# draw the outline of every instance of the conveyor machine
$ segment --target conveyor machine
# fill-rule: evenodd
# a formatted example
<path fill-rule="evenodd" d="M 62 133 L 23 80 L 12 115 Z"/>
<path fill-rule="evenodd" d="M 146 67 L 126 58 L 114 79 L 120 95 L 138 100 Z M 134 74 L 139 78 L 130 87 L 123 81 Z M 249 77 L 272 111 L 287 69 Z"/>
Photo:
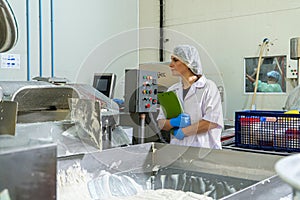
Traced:
<path fill-rule="evenodd" d="M 47 82 L 39 81 L 22 81 L 18 82 L 12 81 L 2 81 L 0 83 L 3 93 L 3 100 L 17 102 L 18 106 L 17 113 L 17 120 L 15 133 L 15 137 L 21 137 L 25 139 L 35 139 L 51 141 L 57 143 L 58 147 L 58 157 L 97 151 L 107 148 L 130 144 L 129 140 L 125 133 L 117 126 L 119 122 L 119 108 L 117 104 L 91 86 L 82 84 L 55 85 Z"/>

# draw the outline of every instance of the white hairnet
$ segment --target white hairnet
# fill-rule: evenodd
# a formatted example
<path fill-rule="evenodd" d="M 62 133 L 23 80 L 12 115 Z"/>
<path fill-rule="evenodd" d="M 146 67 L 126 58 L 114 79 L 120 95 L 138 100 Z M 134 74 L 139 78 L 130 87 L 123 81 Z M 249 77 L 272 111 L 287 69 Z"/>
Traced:
<path fill-rule="evenodd" d="M 197 75 L 201 75 L 202 73 L 202 67 L 199 54 L 196 48 L 192 46 L 188 45 L 180 45 L 176 47 L 175 47 L 173 51 L 173 56 L 177 57 L 179 59 L 188 66 L 193 73 Z"/>

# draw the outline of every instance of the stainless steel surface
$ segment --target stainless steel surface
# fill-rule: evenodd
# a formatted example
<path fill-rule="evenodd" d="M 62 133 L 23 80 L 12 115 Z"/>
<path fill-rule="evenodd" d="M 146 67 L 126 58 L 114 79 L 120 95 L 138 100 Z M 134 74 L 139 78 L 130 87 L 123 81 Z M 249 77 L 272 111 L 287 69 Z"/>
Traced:
<path fill-rule="evenodd" d="M 4 100 L 12 100 L 12 96 L 19 90 L 24 87 L 29 86 L 51 86 L 52 84 L 46 82 L 38 81 L 0 81 L 0 87 L 2 88 L 3 96 Z"/>
<path fill-rule="evenodd" d="M 65 109 L 69 109 L 68 98 L 79 98 L 78 92 L 74 89 L 70 87 L 66 86 L 56 86 L 52 85 L 50 86 L 26 86 L 17 91 L 12 97 L 12 100 L 19 103 L 18 111 L 29 111 L 50 110 Z"/>
<path fill-rule="evenodd" d="M 201 148 L 180 146 L 156 143 L 146 143 L 128 147 L 109 149 L 99 152 L 84 155 L 79 161 L 82 167 L 92 174 L 94 179 L 99 178 L 101 173 L 104 170 L 117 176 L 121 176 L 126 175 L 132 178 L 145 189 L 150 189 L 154 186 L 154 189 L 165 188 L 178 189 L 186 191 L 201 192 L 207 192 L 216 198 L 221 198 L 259 182 L 276 175 L 274 168 L 274 164 L 283 156 L 267 154 L 261 154 L 228 150 L 205 149 Z M 58 165 L 59 169 L 62 169 L 73 164 L 75 160 L 67 160 L 59 160 Z"/>
<path fill-rule="evenodd" d="M 61 157 L 73 155 L 82 154 L 98 151 L 100 150 L 98 145 L 91 138 L 89 134 L 93 134 L 88 130 L 92 130 L 96 137 L 100 137 L 101 128 L 99 130 L 99 124 L 95 126 L 96 121 L 93 122 L 92 118 L 87 118 L 87 116 L 75 118 L 71 120 L 70 113 L 69 111 L 42 111 L 38 112 L 25 112 L 18 115 L 18 119 L 23 123 L 17 123 L 16 128 L 16 137 L 34 138 L 36 139 L 56 142 L 58 146 L 58 157 Z M 130 144 L 131 142 L 125 132 L 119 126 L 112 128 L 108 126 L 103 133 L 103 137 L 107 136 L 107 139 L 102 139 L 102 148 L 105 149 Z M 54 121 L 49 119 L 56 119 L 59 121 Z M 64 116 L 69 116 L 68 118 L 64 118 Z M 36 122 L 32 122 L 34 118 Z M 109 133 L 105 132 L 109 129 Z"/>
<path fill-rule="evenodd" d="M 60 109 L 58 110 L 49 110 L 31 111 L 19 111 L 18 114 L 17 119 L 17 123 L 25 123 L 44 122 L 53 121 L 70 120 L 70 111 L 67 109 Z"/>
<path fill-rule="evenodd" d="M 239 147 L 235 146 L 235 144 L 231 144 L 231 145 L 221 147 L 224 149 L 238 151 L 253 153 L 262 154 L 268 154 L 272 155 L 287 156 L 293 154 L 288 152 L 274 151 L 270 151 L 255 149 L 251 149 Z"/>
<path fill-rule="evenodd" d="M 2 87 L 4 100 L 16 100 L 19 104 L 18 114 L 25 115 L 30 114 L 28 115 L 34 116 L 33 112 L 38 112 L 43 111 L 45 115 L 49 115 L 49 121 L 54 121 L 61 120 L 62 117 L 69 116 L 64 112 L 69 110 L 68 101 L 69 98 L 73 98 L 88 99 L 92 101 L 99 101 L 101 108 L 101 114 L 102 118 L 104 118 L 103 122 L 108 119 L 109 126 L 114 126 L 119 123 L 119 106 L 114 101 L 98 91 L 90 85 L 82 84 L 54 85 L 50 83 L 41 81 L 0 81 L 0 87 Z M 57 114 L 58 119 L 55 118 L 51 120 L 51 115 L 55 116 L 52 111 L 56 112 L 60 112 Z M 30 119 L 24 119 L 28 116 L 24 116 L 23 118 L 27 123 Z M 35 118 L 30 122 L 34 122 L 39 118 Z"/>
<path fill-rule="evenodd" d="M 140 115 L 140 123 L 138 136 L 139 140 L 139 144 L 141 144 L 145 143 L 145 121 L 146 115 L 147 114 L 143 113 L 138 114 Z"/>
<path fill-rule="evenodd" d="M 300 67 L 300 38 L 298 37 L 296 38 L 291 38 L 290 41 L 290 58 L 295 60 L 299 60 L 297 62 L 297 70 L 298 74 L 297 75 L 298 80 L 297 82 L 299 86 L 300 84 L 300 79 L 299 75 Z"/>
<path fill-rule="evenodd" d="M 52 143 L 48 143 L 35 140 L 24 140 L 10 136 L 0 136 L 0 191 L 8 189 L 11 200 L 39 200 L 43 199 L 48 200 L 56 200 L 56 145 Z"/>
<path fill-rule="evenodd" d="M 102 131 L 100 113 L 100 105 L 98 101 L 93 101 L 85 99 L 84 99 L 73 98 L 69 99 L 71 111 L 71 120 L 76 122 L 78 125 L 84 129 L 88 136 L 96 146 L 97 147 L 101 150 L 102 150 Z"/>
<path fill-rule="evenodd" d="M 125 104 L 124 111 L 134 113 L 141 113 L 156 112 L 157 106 L 157 101 L 158 103 L 157 96 L 158 88 L 157 83 L 158 79 L 157 72 L 143 70 L 133 69 L 125 69 L 125 93 L 124 100 L 125 98 L 124 106 Z"/>
<path fill-rule="evenodd" d="M 91 152 L 100 151 L 99 147 L 95 144 L 86 131 L 83 126 L 82 128 L 79 123 L 66 120 L 66 121 L 49 122 L 29 123 L 18 123 L 16 127 L 16 133 L 15 137 L 25 141 L 33 139 L 34 140 L 45 141 L 52 142 L 57 144 L 57 157 L 62 157 L 74 155 L 83 154 Z"/>
<path fill-rule="evenodd" d="M 6 134 L 11 135 L 15 135 L 15 130 L 17 119 L 17 102 L 9 101 L 1 101 L 0 99 L 0 135 L 4 135 Z"/>
<path fill-rule="evenodd" d="M 15 103 L 19 104 L 18 112 L 18 122 L 16 123 L 15 136 L 1 135 L 0 142 L 0 189 L 8 188 L 13 200 L 18 199 L 56 199 L 56 163 L 52 165 L 52 161 L 56 161 L 56 158 L 74 160 L 76 158 L 92 152 L 98 152 L 103 149 L 101 120 L 106 120 L 105 127 L 109 129 L 111 134 L 109 147 L 116 147 L 130 143 L 124 131 L 117 127 L 119 110 L 118 105 L 92 87 L 87 85 L 54 85 L 40 81 L 24 82 L 0 82 L 0 87 L 3 88 L 5 102 Z M 39 148 L 39 144 L 50 143 L 56 144 L 51 155 L 54 159 L 44 152 L 44 148 Z M 8 149 L 16 144 L 19 148 L 12 148 L 17 153 L 6 154 Z"/>
<path fill-rule="evenodd" d="M 67 85 L 75 89 L 79 92 L 81 100 L 82 99 L 89 99 L 94 101 L 98 101 L 100 102 L 102 123 L 109 126 L 114 128 L 115 126 L 119 124 L 119 108 L 118 104 L 114 102 L 114 101 L 95 89 L 91 86 L 83 84 L 69 84 Z"/>
<path fill-rule="evenodd" d="M 298 85 L 300 85 L 300 78 L 299 74 L 300 70 L 300 57 L 297 62 L 297 73 L 298 71 L 297 75 L 298 81 Z"/>
<path fill-rule="evenodd" d="M 276 175 L 261 181 L 246 188 L 231 195 L 225 196 L 227 197 L 222 198 L 222 200 L 239 200 L 244 199 L 263 200 L 272 200 L 287 199 L 285 200 L 291 199 L 292 190 L 290 186 L 289 186 L 285 183 Z"/>
<path fill-rule="evenodd" d="M 141 125 L 140 114 L 138 113 L 120 112 L 120 125 L 123 126 L 128 126 L 133 127 L 133 144 L 139 144 L 141 139 L 140 140 L 139 132 L 141 128 L 140 123 Z M 157 126 L 156 119 L 158 112 L 154 112 L 156 113 L 147 113 L 146 115 L 144 131 L 145 131 L 144 142 L 144 143 L 155 142 L 159 141 L 160 139 L 158 135 L 159 132 L 160 134 L 160 131 Z M 169 138 L 169 134 L 166 132 L 162 133 L 162 134 L 165 139 Z"/>
<path fill-rule="evenodd" d="M 65 78 L 53 77 L 35 77 L 31 79 L 33 80 L 42 81 L 51 83 L 56 84 L 65 84 L 71 81 L 69 81 L 69 80 Z"/>
<path fill-rule="evenodd" d="M 7 0 L 0 0 L 0 28 L 1 32 L 0 37 L 0 52 L 5 52 L 9 50 L 14 47 L 17 41 L 18 37 L 18 30 L 16 21 L 12 10 Z"/>
<path fill-rule="evenodd" d="M 0 85 L 3 89 L 4 97 L 7 101 L 15 100 L 19 105 L 15 135 L 15 137 L 27 140 L 32 139 L 55 142 L 58 145 L 57 152 L 58 157 L 83 154 L 102 150 L 102 128 L 109 129 L 110 140 L 105 142 L 105 147 L 115 147 L 128 144 L 130 143 L 125 132 L 116 128 L 119 122 L 119 108 L 117 104 L 91 86 L 82 84 L 58 85 L 54 85 L 46 82 L 38 81 L 0 81 Z"/>

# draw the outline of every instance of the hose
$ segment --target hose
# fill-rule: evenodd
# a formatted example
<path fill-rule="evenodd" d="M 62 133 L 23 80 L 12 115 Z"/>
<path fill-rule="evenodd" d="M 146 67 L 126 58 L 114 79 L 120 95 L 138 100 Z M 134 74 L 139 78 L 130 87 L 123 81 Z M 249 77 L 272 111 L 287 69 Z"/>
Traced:
<path fill-rule="evenodd" d="M 254 91 L 252 98 L 251 108 L 249 109 L 255 110 L 255 103 L 257 90 L 258 86 L 258 82 L 259 78 L 260 68 L 262 64 L 262 62 L 263 58 L 262 60 L 263 53 L 265 50 L 265 48 L 269 42 L 269 39 L 267 38 L 266 37 L 263 41 L 262 45 L 261 45 L 259 57 L 257 69 L 256 74 L 255 86 Z"/>
<path fill-rule="evenodd" d="M 159 127 L 158 129 L 158 124 L 157 124 L 155 119 L 154 118 L 152 113 L 150 112 L 149 111 L 149 116 L 151 121 L 153 122 L 154 126 L 154 131 L 159 138 L 162 143 L 168 143 L 164 138 L 161 133 Z"/>

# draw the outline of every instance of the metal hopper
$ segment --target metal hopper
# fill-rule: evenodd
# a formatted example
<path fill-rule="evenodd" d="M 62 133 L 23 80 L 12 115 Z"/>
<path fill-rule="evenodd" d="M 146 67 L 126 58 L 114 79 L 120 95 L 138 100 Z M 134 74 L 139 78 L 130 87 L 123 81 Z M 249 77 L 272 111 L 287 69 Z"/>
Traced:
<path fill-rule="evenodd" d="M 134 193 L 137 189 L 134 184 L 128 184 L 128 179 L 132 180 L 144 189 L 170 189 L 195 192 L 201 194 L 206 194 L 215 199 L 242 199 L 240 197 L 256 199 L 266 199 L 266 197 L 277 197 L 284 197 L 292 192 L 287 185 L 281 182 L 276 175 L 274 168 L 275 163 L 283 156 L 278 155 L 253 153 L 240 151 L 226 150 L 219 150 L 180 146 L 156 143 L 148 143 L 127 147 L 110 149 L 100 152 L 87 154 L 80 158 L 68 160 L 58 160 L 58 169 L 63 170 L 75 163 L 80 163 L 81 166 L 91 174 L 92 178 L 86 185 L 90 191 L 90 195 L 96 199 L 103 199 L 111 197 L 129 195 L 123 191 Z"/>

